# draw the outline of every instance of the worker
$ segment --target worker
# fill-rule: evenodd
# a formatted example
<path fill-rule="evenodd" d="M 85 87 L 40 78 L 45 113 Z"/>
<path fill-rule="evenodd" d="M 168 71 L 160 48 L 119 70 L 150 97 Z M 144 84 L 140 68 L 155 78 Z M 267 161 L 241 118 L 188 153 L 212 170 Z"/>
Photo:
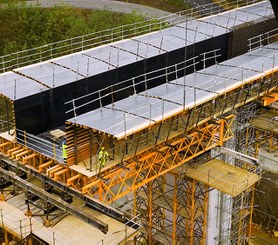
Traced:
<path fill-rule="evenodd" d="M 101 172 L 101 168 L 105 167 L 107 159 L 108 161 L 109 159 L 109 155 L 107 151 L 106 151 L 104 147 L 103 146 L 99 152 L 98 156 L 99 166 L 99 173 Z"/>
<path fill-rule="evenodd" d="M 66 163 L 67 157 L 66 142 L 65 138 L 62 142 L 62 153 L 65 164 Z"/>

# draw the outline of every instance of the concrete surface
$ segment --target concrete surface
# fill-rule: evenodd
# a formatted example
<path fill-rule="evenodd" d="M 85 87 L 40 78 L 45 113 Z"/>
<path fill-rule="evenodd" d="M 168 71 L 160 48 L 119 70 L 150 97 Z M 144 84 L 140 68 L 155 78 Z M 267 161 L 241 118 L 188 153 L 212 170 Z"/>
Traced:
<path fill-rule="evenodd" d="M 271 153 L 268 152 L 261 147 L 259 151 L 259 158 L 262 165 L 263 170 L 264 170 L 269 172 L 278 174 L 278 152 L 276 151 L 275 151 Z"/>
<path fill-rule="evenodd" d="M 125 13 L 129 13 L 133 11 L 135 11 L 140 14 L 150 18 L 159 17 L 160 17 L 171 14 L 170 12 L 165 11 L 137 4 L 127 3 L 118 1 L 100 0 L 89 0 L 85 1 L 79 0 L 40 0 L 36 1 L 28 1 L 28 4 L 35 4 L 39 3 L 43 7 L 50 7 L 61 4 L 64 4 L 79 8 L 95 9 L 99 10 L 108 9 L 115 12 Z"/>

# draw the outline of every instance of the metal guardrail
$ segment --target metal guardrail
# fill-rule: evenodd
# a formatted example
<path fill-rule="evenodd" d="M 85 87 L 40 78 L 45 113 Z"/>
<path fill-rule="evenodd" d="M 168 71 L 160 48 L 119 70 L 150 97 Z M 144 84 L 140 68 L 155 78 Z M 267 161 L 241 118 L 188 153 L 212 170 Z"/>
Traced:
<path fill-rule="evenodd" d="M 202 64 L 202 68 L 206 68 L 207 63 L 216 64 L 218 59 L 222 55 L 219 53 L 221 49 L 216 49 L 200 54 L 199 56 L 195 56 L 190 59 L 162 68 L 149 72 L 137 76 L 111 85 L 99 90 L 82 96 L 71 100 L 66 102 L 67 108 L 68 108 L 66 112 L 68 118 L 75 117 L 85 112 L 79 113 L 85 107 L 93 109 L 100 108 L 106 105 L 105 102 L 106 100 L 114 102 L 115 95 L 120 93 L 124 91 L 125 94 L 134 94 L 138 93 L 137 88 L 141 86 L 141 88 L 144 87 L 144 90 L 139 92 L 142 92 L 148 90 L 153 81 L 160 79 L 164 80 L 166 82 L 170 82 L 175 80 L 179 78 L 179 73 L 184 73 L 188 69 L 197 70 L 196 66 Z M 145 110 L 151 113 L 151 109 L 149 106 L 145 106 Z"/>
<path fill-rule="evenodd" d="M 112 230 L 111 233 L 104 238 L 100 240 L 95 244 L 98 245 L 104 245 L 115 244 L 116 240 L 117 242 L 117 244 L 128 244 L 128 239 L 129 241 L 132 237 L 132 236 L 136 235 L 140 228 L 141 228 L 141 224 L 137 223 L 136 220 L 139 220 L 140 213 L 137 213 L 137 215 L 132 217 L 131 219 L 126 221 L 126 223 Z M 132 214 L 127 214 L 130 215 Z"/>
<path fill-rule="evenodd" d="M 6 132 L 11 133 L 14 129 L 14 121 L 13 123 L 12 119 L 5 117 L 7 116 L 2 115 L 1 117 L 0 115 L 0 133 Z"/>
<path fill-rule="evenodd" d="M 26 132 L 19 129 L 16 129 L 16 138 L 18 143 L 31 149 L 42 154 L 47 157 L 51 158 L 59 162 L 60 163 L 64 164 L 64 162 L 62 154 L 62 148 L 58 145 L 54 143 L 37 136 L 31 134 Z"/>
<path fill-rule="evenodd" d="M 268 231 L 277 231 L 278 229 L 278 217 L 276 217 L 256 208 L 255 207 L 254 212 L 255 215 L 259 215 L 265 219 L 263 221 L 262 219 L 261 225 Z"/>
<path fill-rule="evenodd" d="M 194 18 L 200 18 L 216 14 L 235 7 L 239 7 L 264 1 L 265 0 L 240 0 L 228 1 L 223 0 L 218 2 L 221 6 L 221 7 L 213 3 L 199 6 L 198 7 L 182 11 L 162 17 L 138 22 L 110 29 L 107 29 L 89 34 L 75 37 L 68 39 L 43 45 L 38 47 L 0 56 L 0 73 L 31 64 L 48 60 L 65 55 L 81 51 L 102 45 L 145 34 L 164 29 L 184 22 L 187 20 Z"/>
<path fill-rule="evenodd" d="M 249 52 L 250 52 L 254 50 L 270 44 L 274 42 L 278 41 L 278 28 L 276 28 L 270 31 L 256 36 L 249 39 L 248 40 L 248 48 Z"/>

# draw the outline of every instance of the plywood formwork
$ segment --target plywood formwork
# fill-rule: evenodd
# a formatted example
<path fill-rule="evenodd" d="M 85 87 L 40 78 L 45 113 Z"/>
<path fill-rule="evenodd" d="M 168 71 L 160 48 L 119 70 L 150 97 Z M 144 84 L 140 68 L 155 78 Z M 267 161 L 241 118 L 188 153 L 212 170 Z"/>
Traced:
<path fill-rule="evenodd" d="M 235 167 L 223 161 L 217 159 L 213 159 L 196 168 L 187 167 L 185 171 L 186 175 L 191 178 L 199 181 L 207 185 L 215 188 L 233 197 L 237 196 L 244 191 L 252 186 L 259 181 L 260 177 L 256 174 L 240 168 Z"/>
<path fill-rule="evenodd" d="M 183 17 L 179 23 L 171 23 L 170 28 L 128 39 L 120 40 L 128 37 L 123 29 L 117 29 L 108 35 L 105 30 L 105 37 L 110 36 L 109 41 L 113 40 L 118 42 L 97 47 L 87 44 L 95 39 L 99 40 L 99 36 L 86 35 L 87 41 L 81 40 L 73 45 L 77 38 L 54 44 L 45 45 L 34 50 L 27 50 L 27 57 L 21 57 L 22 51 L 10 56 L 11 60 L 5 62 L 7 56 L 2 56 L 1 67 L 3 71 L 14 62 L 19 62 L 14 70 L 0 75 L 0 94 L 13 102 L 16 113 L 15 117 L 18 129 L 28 129 L 30 133 L 41 133 L 45 131 L 64 124 L 66 107 L 64 103 L 79 96 L 85 96 L 89 93 L 96 92 L 116 83 L 127 77 L 131 78 L 139 75 L 144 72 L 162 68 L 185 60 L 184 47 L 188 46 L 187 58 L 221 47 L 222 56 L 218 58 L 224 60 L 227 56 L 230 33 L 237 27 L 241 27 L 243 23 L 263 22 L 273 19 L 273 12 L 270 4 L 266 0 L 252 5 L 232 10 L 227 13 L 220 13 L 201 19 L 191 19 L 185 22 Z M 53 50 L 58 50 L 63 52 L 70 47 L 83 45 L 74 51 L 81 51 L 53 59 Z M 127 31 L 134 33 L 153 29 L 158 24 L 156 19 L 155 24 L 151 21 L 144 29 L 139 23 L 139 30 L 135 29 Z M 19 67 L 30 62 L 30 57 L 35 57 L 33 52 L 37 53 L 39 49 L 41 53 L 36 55 L 35 62 L 42 61 L 47 53 L 50 60 L 23 67 Z M 122 99 L 128 95 L 119 92 L 115 98 Z M 26 117 L 31 118 L 35 122 L 31 124 L 22 119 Z M 165 27 L 170 23 L 162 22 Z M 127 94 L 132 94 L 132 88 Z M 57 45 L 63 50 L 57 49 Z M 66 89 L 69 93 L 63 93 Z M 87 111 L 92 108 L 88 106 Z M 199 67 L 203 67 L 200 62 Z M 208 45 L 199 45 L 204 43 Z"/>

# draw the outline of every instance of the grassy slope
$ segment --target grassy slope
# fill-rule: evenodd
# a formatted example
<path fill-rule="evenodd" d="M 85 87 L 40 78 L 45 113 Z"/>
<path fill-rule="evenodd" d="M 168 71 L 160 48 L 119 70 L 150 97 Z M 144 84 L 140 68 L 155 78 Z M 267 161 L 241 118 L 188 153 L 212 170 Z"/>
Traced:
<path fill-rule="evenodd" d="M 129 14 L 122 14 L 114 13 L 108 10 L 100 11 L 77 9 L 66 7 L 57 7 L 49 9 L 33 7 L 28 7 L 22 2 L 20 6 L 13 4 L 9 4 L 4 8 L 0 8 L 0 23 L 5 23 L 4 25 L 0 25 L 0 55 L 7 54 L 17 51 L 38 46 L 57 41 L 97 31 L 143 20 L 143 17 L 135 13 Z"/>

